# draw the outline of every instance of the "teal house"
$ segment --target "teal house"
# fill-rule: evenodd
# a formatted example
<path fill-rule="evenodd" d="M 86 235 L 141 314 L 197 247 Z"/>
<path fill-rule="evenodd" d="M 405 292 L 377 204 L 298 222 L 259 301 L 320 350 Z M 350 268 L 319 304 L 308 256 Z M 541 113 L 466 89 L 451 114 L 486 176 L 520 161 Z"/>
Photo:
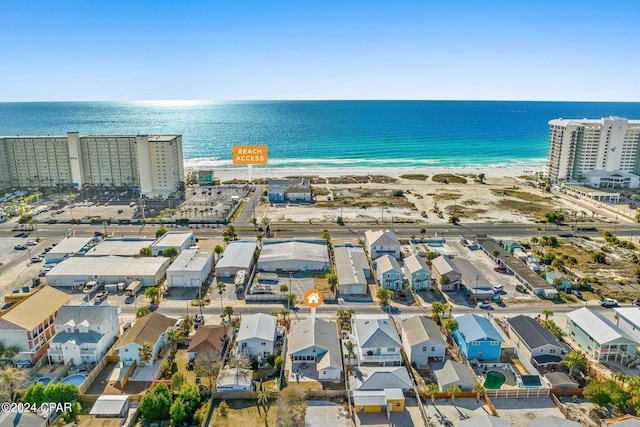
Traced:
<path fill-rule="evenodd" d="M 501 353 L 501 346 L 503 339 L 488 319 L 479 315 L 469 313 L 460 316 L 456 316 L 455 319 L 458 323 L 458 329 L 453 332 L 453 336 L 465 358 L 469 360 L 499 360 Z"/>
<path fill-rule="evenodd" d="M 547 282 L 551 284 L 555 284 L 557 279 L 560 283 L 556 286 L 560 290 L 566 291 L 571 290 L 573 286 L 573 282 L 562 274 L 555 272 L 547 272 L 545 278 Z"/>

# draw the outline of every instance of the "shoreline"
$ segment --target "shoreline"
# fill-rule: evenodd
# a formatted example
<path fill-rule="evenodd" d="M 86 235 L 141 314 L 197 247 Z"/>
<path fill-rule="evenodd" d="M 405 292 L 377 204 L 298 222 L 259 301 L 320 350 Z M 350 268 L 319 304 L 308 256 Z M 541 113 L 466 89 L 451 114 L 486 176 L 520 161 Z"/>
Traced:
<path fill-rule="evenodd" d="M 381 175 L 399 179 L 402 175 L 421 174 L 431 177 L 438 174 L 471 175 L 485 174 L 485 178 L 513 178 L 526 175 L 534 175 L 538 172 L 544 172 L 544 166 L 536 166 L 508 165 L 500 166 L 496 165 L 490 166 L 426 166 L 404 167 L 350 167 L 346 165 L 342 167 L 292 167 L 288 168 L 280 167 L 253 167 L 251 174 L 252 179 L 270 178 L 277 179 L 292 176 L 338 177 L 346 175 L 358 176 L 371 175 Z M 245 166 L 233 168 L 211 168 L 214 172 L 214 176 L 222 181 L 233 180 L 248 180 L 248 168 Z M 185 172 L 192 172 L 203 168 L 193 166 L 189 167 L 185 165 Z"/>

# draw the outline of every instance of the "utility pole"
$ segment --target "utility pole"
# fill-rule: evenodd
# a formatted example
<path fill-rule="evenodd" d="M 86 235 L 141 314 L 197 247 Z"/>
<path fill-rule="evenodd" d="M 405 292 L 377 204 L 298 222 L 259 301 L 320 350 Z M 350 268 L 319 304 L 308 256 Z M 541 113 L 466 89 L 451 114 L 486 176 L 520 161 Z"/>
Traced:
<path fill-rule="evenodd" d="M 292 277 L 292 272 L 289 272 L 289 294 L 287 300 L 287 309 L 290 310 L 291 293 Z"/>

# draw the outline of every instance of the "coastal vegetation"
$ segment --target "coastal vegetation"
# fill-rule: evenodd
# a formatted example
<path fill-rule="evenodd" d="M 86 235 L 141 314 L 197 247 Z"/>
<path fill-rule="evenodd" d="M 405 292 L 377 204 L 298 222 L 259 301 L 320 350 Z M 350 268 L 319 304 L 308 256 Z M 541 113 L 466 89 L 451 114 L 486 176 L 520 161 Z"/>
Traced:
<path fill-rule="evenodd" d="M 450 174 L 436 174 L 430 179 L 434 182 L 438 182 L 448 184 L 467 184 L 468 180 L 462 176 Z"/>

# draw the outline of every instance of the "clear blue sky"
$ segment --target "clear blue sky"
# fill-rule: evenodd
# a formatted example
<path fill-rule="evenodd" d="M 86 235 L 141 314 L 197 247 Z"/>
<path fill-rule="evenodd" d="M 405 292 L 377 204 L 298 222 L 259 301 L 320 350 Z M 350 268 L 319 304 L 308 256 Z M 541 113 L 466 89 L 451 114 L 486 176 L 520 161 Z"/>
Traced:
<path fill-rule="evenodd" d="M 324 0 L 320 1 L 258 0 L 191 1 L 133 0 L 49 1 L 20 0 L 0 2 L 0 101 L 128 100 L 363 99 L 470 99 L 640 101 L 640 1 L 628 0 L 612 2 L 547 0 L 431 1 Z"/>

